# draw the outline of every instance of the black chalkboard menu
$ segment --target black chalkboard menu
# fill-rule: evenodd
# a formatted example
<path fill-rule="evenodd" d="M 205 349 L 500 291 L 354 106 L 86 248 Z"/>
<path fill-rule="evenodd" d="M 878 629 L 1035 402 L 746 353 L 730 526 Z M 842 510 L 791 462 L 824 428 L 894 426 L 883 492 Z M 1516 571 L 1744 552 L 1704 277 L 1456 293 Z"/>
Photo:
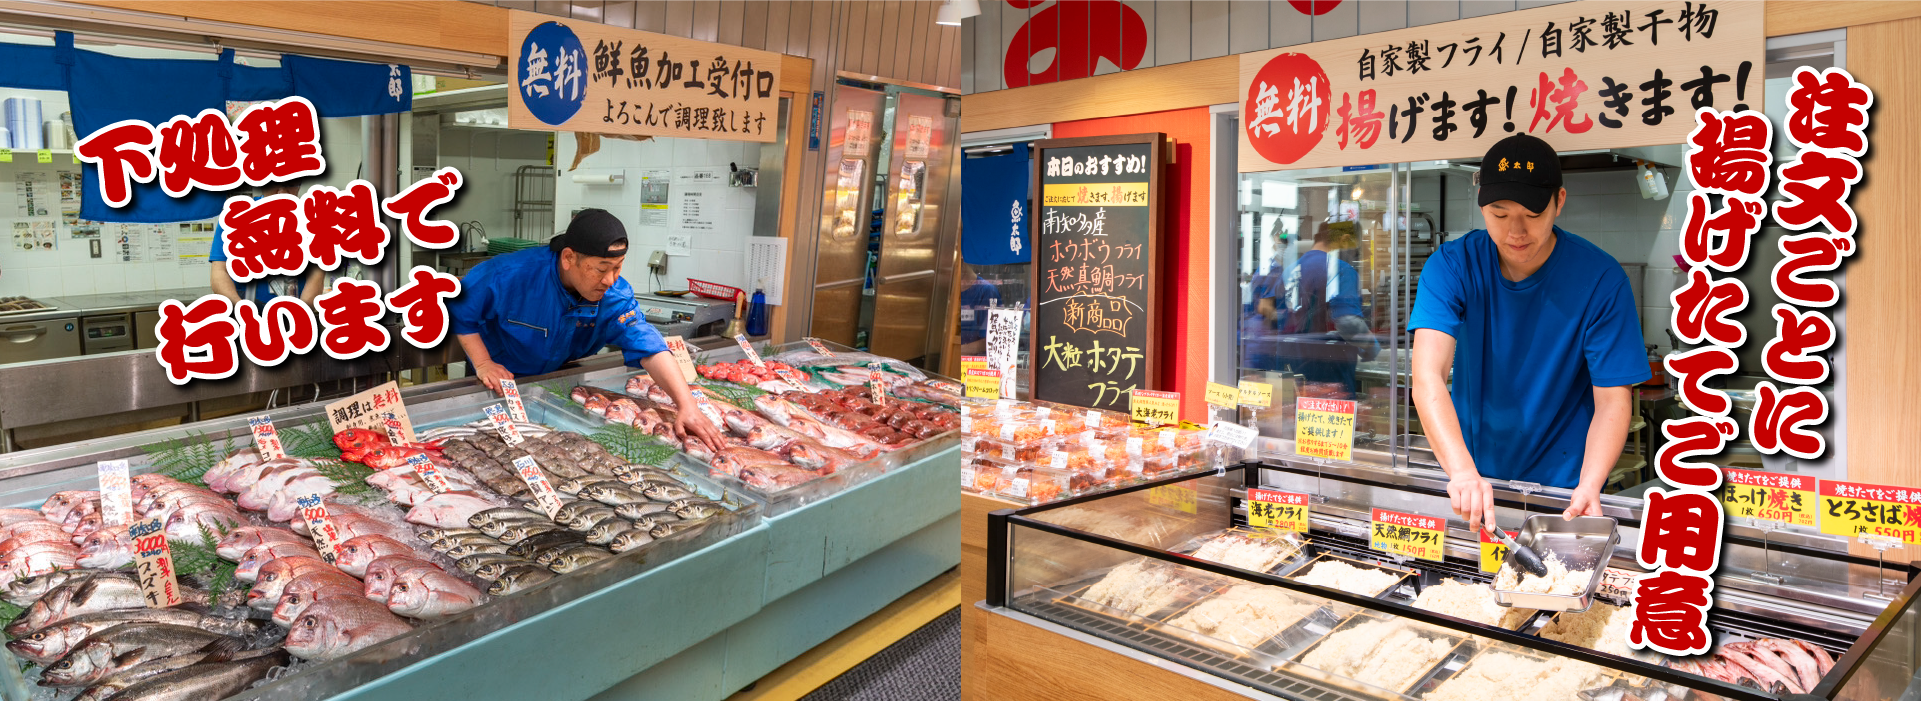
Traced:
<path fill-rule="evenodd" d="M 1029 348 L 1031 398 L 1084 407 L 1128 411 L 1130 389 L 1158 389 L 1159 325 L 1156 303 L 1159 262 L 1160 195 L 1165 139 L 1161 133 L 1044 140 L 1035 144 L 1033 195 L 1036 211 L 1029 220 L 1034 248 L 1031 286 L 1036 302 Z"/>

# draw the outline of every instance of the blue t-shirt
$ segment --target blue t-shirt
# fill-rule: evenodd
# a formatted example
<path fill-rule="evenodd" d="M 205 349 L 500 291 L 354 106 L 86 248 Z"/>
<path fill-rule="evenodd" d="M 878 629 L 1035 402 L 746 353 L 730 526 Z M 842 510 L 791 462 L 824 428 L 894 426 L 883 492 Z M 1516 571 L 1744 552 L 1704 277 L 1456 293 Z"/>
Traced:
<path fill-rule="evenodd" d="M 260 278 L 250 282 L 235 281 L 236 289 L 242 300 L 251 300 L 263 307 L 274 298 L 282 296 L 299 297 L 304 289 L 305 276 L 274 275 Z M 216 225 L 209 261 L 213 263 L 226 263 L 230 257 L 224 252 L 224 226 Z"/>
<path fill-rule="evenodd" d="M 1593 388 L 1634 385 L 1651 377 L 1628 276 L 1616 260 L 1590 242 L 1556 227 L 1557 242 L 1546 264 L 1518 283 L 1502 277 L 1497 246 L 1483 229 L 1441 246 L 1425 264 L 1408 328 L 1438 330 L 1456 339 L 1451 393 L 1467 446 L 1484 478 L 1528 481 L 1569 489 L 1579 484 L 1587 431 L 1594 412 Z"/>
<path fill-rule="evenodd" d="M 519 376 L 551 373 L 567 362 L 590 355 L 609 344 L 623 348 L 626 365 L 637 366 L 642 359 L 666 350 L 663 338 L 642 316 L 629 283 L 619 278 L 597 302 L 585 302 L 566 290 L 559 279 L 557 254 L 544 246 L 497 256 L 480 263 L 463 278 L 461 293 L 448 302 L 453 331 L 458 335 L 479 334 L 493 361 Z"/>

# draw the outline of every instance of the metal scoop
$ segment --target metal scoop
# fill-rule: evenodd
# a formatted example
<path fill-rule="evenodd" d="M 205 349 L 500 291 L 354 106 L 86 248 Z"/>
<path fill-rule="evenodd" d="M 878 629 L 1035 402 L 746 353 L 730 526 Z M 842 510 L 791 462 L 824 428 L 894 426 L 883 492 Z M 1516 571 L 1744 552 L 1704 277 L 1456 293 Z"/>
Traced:
<path fill-rule="evenodd" d="M 1497 541 L 1508 547 L 1512 557 L 1522 571 L 1535 576 L 1543 576 L 1547 575 L 1547 569 L 1541 558 L 1530 549 L 1520 545 L 1504 532 L 1498 529 L 1488 530 L 1483 525 L 1483 531 L 1489 534 Z"/>

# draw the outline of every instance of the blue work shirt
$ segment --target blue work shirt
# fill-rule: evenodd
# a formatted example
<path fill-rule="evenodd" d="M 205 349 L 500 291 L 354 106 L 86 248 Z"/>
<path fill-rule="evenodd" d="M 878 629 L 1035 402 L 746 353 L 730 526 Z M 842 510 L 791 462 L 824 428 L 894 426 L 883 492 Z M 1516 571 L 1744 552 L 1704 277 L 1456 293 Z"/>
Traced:
<path fill-rule="evenodd" d="M 251 300 L 262 307 L 278 296 L 299 297 L 304 290 L 305 274 L 301 275 L 276 275 L 259 278 L 250 282 L 235 281 L 236 290 L 242 300 Z M 215 232 L 209 257 L 209 262 L 223 264 L 231 259 L 224 250 L 224 226 L 216 225 Z M 223 272 L 227 266 L 222 265 Z"/>
<path fill-rule="evenodd" d="M 1635 385 L 1651 377 L 1629 279 L 1617 261 L 1592 243 L 1556 227 L 1557 242 L 1545 265 L 1518 283 L 1502 277 L 1497 245 L 1483 229 L 1442 245 L 1425 263 L 1408 328 L 1438 330 L 1456 339 L 1451 394 L 1466 444 L 1484 478 L 1529 481 L 1566 489 L 1579 484 L 1587 431 L 1594 414 L 1593 388 Z"/>
<path fill-rule="evenodd" d="M 619 278 L 598 302 L 586 302 L 565 289 L 559 277 L 557 253 L 543 246 L 501 255 L 480 263 L 462 279 L 462 291 L 448 304 L 455 334 L 479 334 L 493 360 L 518 376 L 551 373 L 567 362 L 594 354 L 606 344 L 623 348 L 626 365 L 637 366 L 642 359 L 667 350 L 660 333 L 643 318 L 628 282 Z"/>

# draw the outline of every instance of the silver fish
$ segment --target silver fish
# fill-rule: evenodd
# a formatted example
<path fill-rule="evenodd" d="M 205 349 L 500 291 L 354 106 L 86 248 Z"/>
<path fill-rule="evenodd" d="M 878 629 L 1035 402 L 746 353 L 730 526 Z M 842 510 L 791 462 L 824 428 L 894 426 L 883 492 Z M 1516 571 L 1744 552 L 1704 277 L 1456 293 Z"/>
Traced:
<path fill-rule="evenodd" d="M 586 532 L 586 542 L 595 545 L 607 545 L 622 533 L 636 529 L 632 522 L 616 518 L 611 518 L 598 523 Z"/>
<path fill-rule="evenodd" d="M 643 516 L 632 520 L 636 527 L 646 530 L 650 530 L 657 526 L 669 523 L 675 523 L 687 520 L 682 518 L 670 511 L 664 511 Z"/>
<path fill-rule="evenodd" d="M 549 570 L 535 566 L 525 566 L 508 570 L 496 578 L 488 593 L 495 596 L 509 595 L 552 580 L 556 575 Z"/>
<path fill-rule="evenodd" d="M 676 500 L 670 504 L 670 510 L 681 518 L 689 520 L 701 520 L 725 511 L 725 507 L 717 502 L 696 497 L 695 498 Z"/>
<path fill-rule="evenodd" d="M 534 535 L 510 546 L 508 553 L 513 555 L 531 558 L 537 553 L 554 548 L 575 545 L 584 543 L 585 537 L 579 533 L 562 529 Z"/>
<path fill-rule="evenodd" d="M 609 545 L 611 551 L 617 553 L 624 553 L 647 545 L 656 539 L 649 533 L 637 528 L 625 532 L 614 538 Z"/>
<path fill-rule="evenodd" d="M 491 539 L 483 541 L 476 541 L 456 546 L 445 551 L 448 557 L 458 559 L 480 554 L 505 554 L 510 546 Z"/>
<path fill-rule="evenodd" d="M 469 523 L 474 527 L 486 532 L 489 524 L 511 524 L 539 520 L 548 520 L 544 514 L 531 511 L 521 507 L 498 507 L 484 510 L 473 514 L 469 519 Z"/>
<path fill-rule="evenodd" d="M 615 511 L 611 508 L 603 505 L 598 508 L 578 509 L 569 517 L 555 519 L 572 530 L 581 531 L 589 530 L 595 525 L 608 519 L 617 518 Z"/>
<path fill-rule="evenodd" d="M 191 627 L 223 635 L 238 636 L 250 633 L 257 629 L 256 625 L 246 620 L 206 615 L 183 608 L 142 608 L 85 614 L 52 624 L 6 644 L 6 648 L 21 658 L 44 665 L 64 656 L 91 636 L 122 625 L 160 623 Z"/>
<path fill-rule="evenodd" d="M 651 514 L 666 512 L 671 508 L 669 503 L 650 501 L 642 501 L 623 504 L 615 506 L 615 513 L 620 517 L 632 520 Z"/>
<path fill-rule="evenodd" d="M 662 539 L 704 528 L 705 524 L 697 521 L 678 521 L 656 525 L 648 533 L 657 539 Z"/>
<path fill-rule="evenodd" d="M 97 569 L 81 568 L 56 571 L 42 575 L 16 580 L 7 584 L 4 597 L 0 597 L 17 606 L 30 606 L 53 589 L 69 582 L 100 576 L 107 576 L 131 579 L 131 573 Z"/>
<path fill-rule="evenodd" d="M 93 635 L 64 657 L 45 668 L 40 680 L 43 686 L 65 686 L 90 685 L 114 674 L 151 660 L 201 650 L 216 641 L 225 640 L 237 644 L 239 640 L 191 627 L 165 624 L 127 624 Z"/>
<path fill-rule="evenodd" d="M 477 528 L 448 528 L 420 527 L 415 529 L 415 534 L 424 542 L 430 544 L 455 536 L 471 534 L 475 535 L 482 534 Z"/>
<path fill-rule="evenodd" d="M 506 528 L 496 537 L 501 543 L 513 545 L 538 534 L 566 530 L 562 525 L 548 521 L 542 521 L 517 524 Z"/>
<path fill-rule="evenodd" d="M 593 485 L 582 490 L 579 495 L 582 499 L 590 499 L 612 506 L 649 500 L 645 494 L 625 486 L 615 486 Z"/>
<path fill-rule="evenodd" d="M 482 553 L 459 558 L 456 563 L 461 570 L 470 574 L 474 573 L 486 565 L 497 563 L 520 563 L 526 560 L 522 558 L 506 554 Z"/>
<path fill-rule="evenodd" d="M 601 548 L 587 546 L 581 546 L 564 551 L 551 559 L 546 563 L 550 570 L 558 574 L 566 574 L 606 560 L 614 557 L 613 553 Z"/>
<path fill-rule="evenodd" d="M 448 552 L 457 547 L 475 544 L 485 545 L 500 542 L 491 536 L 481 533 L 456 535 L 434 543 L 430 546 L 437 551 Z"/>
<path fill-rule="evenodd" d="M 196 652 L 148 661 L 110 676 L 89 687 L 72 701 L 105 701 L 134 684 L 151 677 L 184 668 L 215 656 L 215 653 Z"/>
<path fill-rule="evenodd" d="M 679 500 L 700 498 L 699 494 L 690 490 L 679 484 L 667 482 L 644 482 L 640 485 L 643 494 L 650 499 L 656 501 L 674 502 Z"/>
<path fill-rule="evenodd" d="M 71 581 L 54 589 L 41 599 L 35 602 L 18 618 L 4 628 L 7 635 L 17 638 L 51 624 L 84 614 L 146 607 L 146 603 L 138 584 L 131 579 L 114 577 L 93 577 Z M 204 604 L 205 598 L 203 593 L 198 601 Z"/>
<path fill-rule="evenodd" d="M 274 650 L 257 656 L 221 661 L 207 661 L 200 664 L 154 675 L 129 686 L 111 698 L 123 701 L 190 701 L 224 698 L 246 689 L 269 674 L 274 668 L 287 665 L 290 661 L 287 652 Z"/>
<path fill-rule="evenodd" d="M 487 581 L 495 581 L 505 573 L 512 570 L 525 567 L 538 567 L 532 561 L 515 557 L 509 558 L 481 565 L 476 568 L 471 574 Z"/>
<path fill-rule="evenodd" d="M 554 560 L 578 550 L 584 549 L 598 551 L 606 553 L 605 549 L 582 543 L 571 544 L 573 545 L 559 546 L 541 551 L 532 558 L 536 564 L 543 566 L 550 566 Z"/>
<path fill-rule="evenodd" d="M 575 479 L 563 480 L 555 485 L 555 490 L 568 495 L 578 495 L 581 490 L 591 485 L 605 484 L 612 485 L 621 484 L 616 480 L 598 476 L 591 476 Z"/>

